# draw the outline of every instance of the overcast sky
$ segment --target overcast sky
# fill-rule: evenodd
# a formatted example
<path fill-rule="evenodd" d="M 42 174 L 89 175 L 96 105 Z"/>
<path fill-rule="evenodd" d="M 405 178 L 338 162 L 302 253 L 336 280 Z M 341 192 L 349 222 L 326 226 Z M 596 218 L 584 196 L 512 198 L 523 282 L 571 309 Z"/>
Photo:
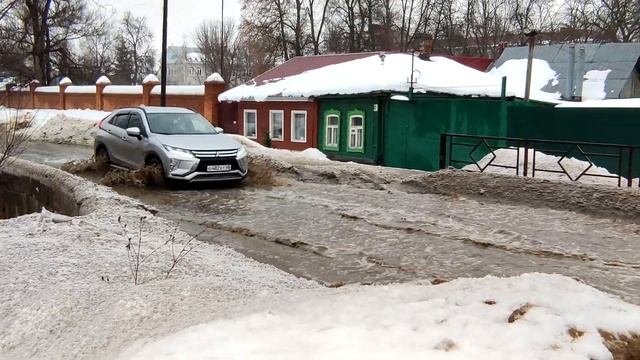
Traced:
<path fill-rule="evenodd" d="M 222 0 L 168 0 L 169 5 L 168 28 L 168 44 L 179 46 L 185 42 L 189 45 L 194 45 L 191 39 L 195 27 L 205 19 L 220 19 Z M 154 45 L 158 52 L 161 47 L 162 33 L 162 8 L 163 0 L 98 0 L 97 2 L 103 4 L 107 13 L 115 13 L 116 18 L 121 18 L 121 14 L 128 10 L 136 16 L 146 16 L 148 23 L 154 34 Z M 240 19 L 240 0 L 224 0 L 225 18 L 230 18 Z"/>

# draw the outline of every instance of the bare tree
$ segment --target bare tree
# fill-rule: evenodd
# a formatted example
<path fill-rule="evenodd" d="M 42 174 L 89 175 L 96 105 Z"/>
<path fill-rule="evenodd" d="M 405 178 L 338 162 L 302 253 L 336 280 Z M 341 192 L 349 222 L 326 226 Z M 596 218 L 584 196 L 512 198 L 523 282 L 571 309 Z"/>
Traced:
<path fill-rule="evenodd" d="M 307 12 L 310 26 L 310 32 L 309 36 L 312 47 L 313 54 L 318 56 L 321 52 L 320 45 L 327 17 L 327 12 L 330 2 L 329 0 L 308 0 Z"/>
<path fill-rule="evenodd" d="M 152 70 L 155 56 L 154 51 L 151 45 L 153 39 L 153 35 L 147 24 L 145 17 L 135 17 L 130 12 L 126 12 L 123 17 L 121 24 L 120 33 L 118 37 L 120 44 L 130 53 L 130 57 L 132 72 L 131 77 L 132 83 L 141 83 L 143 73 L 140 71 L 149 72 Z"/>
<path fill-rule="evenodd" d="M 6 102 L 14 108 L 4 108 L 0 113 L 0 174 L 4 167 L 8 166 L 14 161 L 16 157 L 23 153 L 27 146 L 32 134 L 31 124 L 34 113 L 27 114 L 22 111 L 23 105 L 25 98 L 17 91 L 17 98 Z M 12 90 L 5 92 L 4 96 L 11 96 Z"/>

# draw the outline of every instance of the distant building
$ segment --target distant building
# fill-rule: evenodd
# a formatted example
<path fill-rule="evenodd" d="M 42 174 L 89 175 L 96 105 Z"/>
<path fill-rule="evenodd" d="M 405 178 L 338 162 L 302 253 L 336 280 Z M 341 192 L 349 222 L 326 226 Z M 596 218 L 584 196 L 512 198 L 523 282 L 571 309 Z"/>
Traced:
<path fill-rule="evenodd" d="M 207 76 L 207 74 L 203 55 L 198 48 L 181 46 L 169 46 L 167 49 L 167 84 L 172 85 L 202 85 Z"/>
<path fill-rule="evenodd" d="M 548 92 L 560 92 L 565 100 L 579 99 L 588 100 L 630 98 L 640 98 L 640 43 L 592 43 L 584 44 L 537 45 L 534 50 L 534 58 L 546 61 L 549 65 L 558 75 L 557 81 L 547 84 L 542 90 Z M 509 60 L 527 59 L 528 47 L 506 47 L 492 67 L 499 67 Z"/>

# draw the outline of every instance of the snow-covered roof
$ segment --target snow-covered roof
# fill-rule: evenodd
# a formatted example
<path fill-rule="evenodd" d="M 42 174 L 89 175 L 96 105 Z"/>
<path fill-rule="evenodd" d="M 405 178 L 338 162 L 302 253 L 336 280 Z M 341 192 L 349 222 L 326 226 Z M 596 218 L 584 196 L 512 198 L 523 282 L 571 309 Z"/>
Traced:
<path fill-rule="evenodd" d="M 636 109 L 636 110 L 640 108 L 640 99 L 636 98 L 631 98 L 627 99 L 615 99 L 597 100 L 578 102 L 566 102 L 556 105 L 556 107 L 561 108 L 625 108 Z"/>
<path fill-rule="evenodd" d="M 252 83 L 241 85 L 219 95 L 219 101 L 239 101 L 244 100 L 263 101 L 270 97 L 308 98 L 313 96 L 358 94 L 384 91 L 393 92 L 409 92 L 409 84 L 412 56 L 408 54 L 388 54 L 384 56 L 374 55 L 337 64 L 326 66 L 261 84 Z M 433 92 L 464 96 L 478 96 L 499 97 L 501 93 L 501 77 L 476 70 L 444 57 L 433 57 L 429 60 L 424 60 L 414 57 L 414 92 L 419 93 Z M 518 92 L 507 91 L 507 96 L 519 96 Z M 545 97 L 543 101 L 550 100 Z"/>
<path fill-rule="evenodd" d="M 571 46 L 575 46 L 576 60 L 574 71 L 574 84 L 581 80 L 582 75 L 577 73 L 578 69 L 578 50 L 584 47 L 585 54 L 584 71 L 588 72 L 592 70 L 611 70 L 606 78 L 604 90 L 607 98 L 616 98 L 620 97 L 635 68 L 640 56 L 640 43 L 593 43 L 576 45 L 570 44 L 537 45 L 534 50 L 534 57 L 546 61 L 553 70 L 559 74 L 556 82 L 548 84 L 542 90 L 549 92 L 565 92 L 569 69 L 569 64 L 571 56 Z M 526 60 L 528 53 L 528 46 L 506 48 L 493 65 L 500 68 L 506 61 L 518 59 Z M 574 94 L 580 97 L 581 94 Z"/>

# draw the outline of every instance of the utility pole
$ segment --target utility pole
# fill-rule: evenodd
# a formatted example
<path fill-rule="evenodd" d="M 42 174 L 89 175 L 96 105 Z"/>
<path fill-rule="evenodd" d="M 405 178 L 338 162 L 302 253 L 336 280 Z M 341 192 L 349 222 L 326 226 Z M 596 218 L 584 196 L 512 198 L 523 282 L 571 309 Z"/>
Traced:
<path fill-rule="evenodd" d="M 161 106 L 166 106 L 166 96 L 167 74 L 167 28 L 168 6 L 168 0 L 163 0 L 163 27 L 162 40 L 161 63 Z"/>
<path fill-rule="evenodd" d="M 535 42 L 535 38 L 538 33 L 536 30 L 528 29 L 528 28 L 524 30 L 524 34 L 528 39 L 528 44 L 529 48 L 528 50 L 527 69 L 526 76 L 525 95 L 524 97 L 525 101 L 529 101 L 530 95 L 530 91 L 532 71 L 532 63 L 534 51 Z"/>
<path fill-rule="evenodd" d="M 222 5 L 221 6 L 221 27 L 220 48 L 220 75 L 224 77 L 223 73 L 224 61 L 224 0 L 221 0 Z"/>

